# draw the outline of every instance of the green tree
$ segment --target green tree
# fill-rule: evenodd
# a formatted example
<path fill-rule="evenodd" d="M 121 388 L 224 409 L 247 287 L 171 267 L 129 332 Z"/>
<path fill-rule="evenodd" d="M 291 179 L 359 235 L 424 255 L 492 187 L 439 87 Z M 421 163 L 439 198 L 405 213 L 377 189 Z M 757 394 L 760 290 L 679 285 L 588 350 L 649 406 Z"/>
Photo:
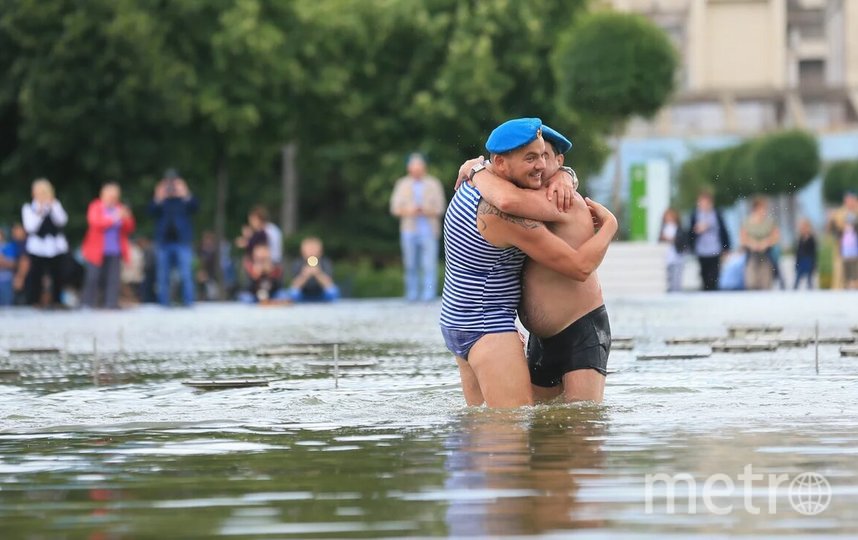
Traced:
<path fill-rule="evenodd" d="M 167 136 L 170 127 L 189 120 L 190 98 L 179 91 L 189 76 L 187 68 L 174 62 L 164 48 L 164 31 L 154 13 L 138 2 L 127 0 L 96 0 L 81 3 L 27 0 L 5 3 L 0 18 L 0 42 L 5 53 L 0 54 L 0 66 L 6 75 L 0 83 L 0 109 L 5 119 L 0 138 L 12 142 L 5 147 L 0 175 L 12 181 L 4 182 L 6 198 L 19 204 L 28 197 L 29 179 L 45 175 L 57 185 L 60 195 L 72 208 L 72 229 L 82 227 L 82 207 L 97 193 L 98 185 L 109 179 L 134 178 L 146 174 L 158 160 L 159 140 Z M 133 186 L 127 186 L 132 199 L 135 195 Z"/>
<path fill-rule="evenodd" d="M 405 154 L 416 149 L 428 153 L 433 173 L 450 182 L 460 162 L 483 151 L 482 145 L 490 129 L 511 116 L 534 115 L 571 136 L 575 145 L 568 158 L 583 179 L 600 166 L 607 150 L 602 135 L 584 112 L 556 99 L 559 81 L 549 62 L 559 38 L 586 7 L 586 0 L 514 2 L 507 0 L 367 0 L 359 2 L 324 0 L 204 2 L 197 0 L 90 0 L 0 0 L 0 104 L 0 210 L 13 217 L 28 195 L 30 179 L 49 176 L 73 217 L 68 232 L 73 242 L 82 237 L 84 208 L 105 179 L 119 180 L 137 213 L 141 214 L 163 169 L 175 165 L 202 200 L 197 229 L 215 228 L 225 236 L 235 235 L 253 203 L 280 204 L 280 150 L 285 143 L 298 144 L 302 232 L 320 232 L 334 255 L 369 254 L 381 262 L 398 254 L 396 223 L 386 210 L 393 179 L 403 174 Z M 144 234 L 150 221 L 139 219 Z"/>
<path fill-rule="evenodd" d="M 818 173 L 820 160 L 816 140 L 811 134 L 799 131 L 785 131 L 745 141 L 738 145 L 701 154 L 689 159 L 681 168 L 679 178 L 680 203 L 685 209 L 692 205 L 697 194 L 704 185 L 713 190 L 717 206 L 731 206 L 737 199 L 755 194 L 778 195 L 790 195 L 807 185 Z"/>
<path fill-rule="evenodd" d="M 753 167 L 756 192 L 768 194 L 792 194 L 804 187 L 819 173 L 820 160 L 816 138 L 811 134 L 803 131 L 789 130 L 765 136 L 756 141 L 753 150 Z"/>
<path fill-rule="evenodd" d="M 823 181 L 823 196 L 825 201 L 832 205 L 841 205 L 845 191 L 853 191 L 858 192 L 858 161 L 839 161 L 830 165 L 826 171 Z"/>
<path fill-rule="evenodd" d="M 619 158 L 619 141 L 627 120 L 636 115 L 651 117 L 664 105 L 674 89 L 675 73 L 678 63 L 676 51 L 665 33 L 642 16 L 603 11 L 583 16 L 572 26 L 563 30 L 552 56 L 552 64 L 557 82 L 557 104 L 581 112 L 594 127 L 599 127 L 615 135 L 617 164 L 612 192 L 612 205 L 616 211 L 620 211 L 620 193 L 622 177 Z"/>

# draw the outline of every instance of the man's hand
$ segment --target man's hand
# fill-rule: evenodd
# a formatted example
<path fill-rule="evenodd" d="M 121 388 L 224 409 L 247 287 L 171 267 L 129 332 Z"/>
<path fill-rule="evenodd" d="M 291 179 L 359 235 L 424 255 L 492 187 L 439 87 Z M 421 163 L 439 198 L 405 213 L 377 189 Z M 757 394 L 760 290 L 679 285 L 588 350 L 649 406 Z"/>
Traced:
<path fill-rule="evenodd" d="M 560 168 L 546 183 L 546 193 L 549 201 L 556 199 L 557 209 L 562 212 L 566 212 L 571 208 L 574 198 L 574 194 L 576 187 L 573 178 L 564 170 Z"/>
<path fill-rule="evenodd" d="M 617 222 L 615 217 L 606 207 L 588 198 L 584 198 L 593 219 L 594 228 L 599 229 L 603 227 L 606 223 Z"/>
<path fill-rule="evenodd" d="M 484 156 L 481 155 L 476 158 L 473 158 L 468 160 L 460 166 L 454 190 L 458 190 L 462 183 L 468 180 L 472 168 L 478 164 L 485 162 Z"/>
<path fill-rule="evenodd" d="M 166 182 L 162 180 L 156 186 L 154 192 L 154 199 L 156 203 L 160 203 L 166 198 L 167 194 L 167 187 Z"/>
<path fill-rule="evenodd" d="M 184 179 L 179 178 L 175 180 L 175 184 L 176 196 L 183 199 L 187 199 L 190 198 L 191 194 L 188 186 Z"/>

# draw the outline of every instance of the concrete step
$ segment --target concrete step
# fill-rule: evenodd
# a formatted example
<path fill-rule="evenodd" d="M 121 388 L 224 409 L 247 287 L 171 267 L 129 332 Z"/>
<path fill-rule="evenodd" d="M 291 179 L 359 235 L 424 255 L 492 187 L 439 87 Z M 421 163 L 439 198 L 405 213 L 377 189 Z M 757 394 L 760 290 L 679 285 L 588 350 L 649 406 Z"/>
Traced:
<path fill-rule="evenodd" d="M 636 242 L 613 242 L 609 248 L 606 256 L 598 270 L 598 274 L 605 296 L 644 294 L 658 294 L 666 292 L 667 283 L 666 270 L 666 245 Z"/>

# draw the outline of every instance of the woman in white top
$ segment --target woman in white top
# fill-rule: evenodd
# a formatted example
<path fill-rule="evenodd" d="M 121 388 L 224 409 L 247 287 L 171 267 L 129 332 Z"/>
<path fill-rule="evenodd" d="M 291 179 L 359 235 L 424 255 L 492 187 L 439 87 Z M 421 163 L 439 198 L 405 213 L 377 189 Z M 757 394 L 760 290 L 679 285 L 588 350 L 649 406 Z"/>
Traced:
<path fill-rule="evenodd" d="M 68 244 L 62 230 L 69 219 L 60 202 L 55 197 L 53 185 L 47 180 L 42 178 L 34 181 L 32 185 L 32 201 L 23 205 L 22 210 L 23 225 L 27 233 L 26 250 L 31 262 L 25 285 L 27 304 L 36 305 L 41 303 L 43 280 L 46 273 L 51 277 L 52 289 L 52 302 L 56 305 L 60 304 L 63 285 L 63 259 L 68 250 Z"/>

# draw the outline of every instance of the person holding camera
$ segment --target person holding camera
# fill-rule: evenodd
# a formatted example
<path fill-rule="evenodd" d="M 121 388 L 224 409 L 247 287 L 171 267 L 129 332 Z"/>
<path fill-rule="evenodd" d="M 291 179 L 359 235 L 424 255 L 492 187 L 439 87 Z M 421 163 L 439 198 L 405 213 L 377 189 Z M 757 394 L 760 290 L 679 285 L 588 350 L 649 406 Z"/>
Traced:
<path fill-rule="evenodd" d="M 160 304 L 169 307 L 171 299 L 171 273 L 174 268 L 178 270 L 180 276 L 182 301 L 183 305 L 190 306 L 194 301 L 194 283 L 192 270 L 193 254 L 193 234 L 192 217 L 198 208 L 198 200 L 193 196 L 185 182 L 174 169 L 169 169 L 156 187 L 149 209 L 150 214 L 156 218 L 155 238 L 156 250 L 157 297 Z"/>
<path fill-rule="evenodd" d="M 60 202 L 56 199 L 53 185 L 46 179 L 42 178 L 34 181 L 32 185 L 32 201 L 22 206 L 22 222 L 27 233 L 26 253 L 30 261 L 30 266 L 25 285 L 27 304 L 38 305 L 42 302 L 43 277 L 48 274 L 51 279 L 51 300 L 54 306 L 62 305 L 61 298 L 65 280 L 65 274 L 63 266 L 63 259 L 68 252 L 68 243 L 63 231 L 68 219 L 68 215 Z"/>
<path fill-rule="evenodd" d="M 90 203 L 87 213 L 88 228 L 82 246 L 82 253 L 86 268 L 82 302 L 83 307 L 96 307 L 99 288 L 103 293 L 103 304 L 108 309 L 119 309 L 120 278 L 122 263 L 130 260 L 128 236 L 134 231 L 136 224 L 130 209 L 120 201 L 121 192 L 120 187 L 116 182 L 109 182 L 103 185 L 99 196 Z"/>
<path fill-rule="evenodd" d="M 294 262 L 293 269 L 293 280 L 290 286 L 289 295 L 294 302 L 313 301 L 336 301 L 339 297 L 339 290 L 333 280 L 333 267 L 330 259 L 324 256 L 322 240 L 315 237 L 307 237 L 302 242 L 300 248 L 302 258 Z"/>
<path fill-rule="evenodd" d="M 240 292 L 238 298 L 243 303 L 251 303 L 268 304 L 290 299 L 288 292 L 282 289 L 282 268 L 273 261 L 270 247 L 265 242 L 254 246 L 251 256 L 245 268 L 249 282 L 248 290 Z"/>

